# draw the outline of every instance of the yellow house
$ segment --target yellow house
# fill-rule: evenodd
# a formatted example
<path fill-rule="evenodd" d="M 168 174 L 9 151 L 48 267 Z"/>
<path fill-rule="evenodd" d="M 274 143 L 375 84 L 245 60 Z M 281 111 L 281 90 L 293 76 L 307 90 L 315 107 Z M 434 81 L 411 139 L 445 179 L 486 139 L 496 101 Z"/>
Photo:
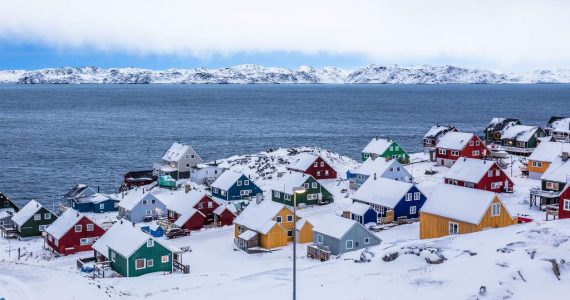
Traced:
<path fill-rule="evenodd" d="M 535 179 L 539 179 L 545 172 L 554 160 L 564 152 L 570 152 L 570 143 L 565 143 L 549 141 L 542 141 L 532 153 L 528 158 L 528 162 L 529 178 Z"/>
<path fill-rule="evenodd" d="M 488 229 L 509 226 L 517 223 L 517 219 L 512 216 L 497 194 L 492 192 L 481 190 L 444 184 L 437 187 L 421 209 L 420 218 L 420 239 L 435 238 L 450 235 L 470 233 Z"/>
<path fill-rule="evenodd" d="M 293 236 L 297 230 L 298 243 L 304 243 L 312 241 L 312 225 L 307 222 L 301 222 L 301 218 L 295 217 L 291 209 L 287 206 L 271 201 L 264 201 L 260 203 L 253 202 L 234 220 L 235 232 L 235 243 L 240 249 L 245 250 L 257 247 L 267 249 L 271 249 L 285 246 L 293 240 Z M 300 225 L 295 231 L 295 221 Z"/>

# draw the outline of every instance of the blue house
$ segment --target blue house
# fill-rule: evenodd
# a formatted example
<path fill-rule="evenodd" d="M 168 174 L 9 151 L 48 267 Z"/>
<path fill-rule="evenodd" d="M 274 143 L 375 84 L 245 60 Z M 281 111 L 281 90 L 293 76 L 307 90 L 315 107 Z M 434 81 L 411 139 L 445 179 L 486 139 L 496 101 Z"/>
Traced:
<path fill-rule="evenodd" d="M 263 192 L 252 180 L 243 174 L 228 170 L 220 175 L 211 185 L 212 192 L 212 196 L 222 200 L 229 201 L 247 199 Z"/>
<path fill-rule="evenodd" d="M 72 208 L 80 212 L 89 212 L 100 213 L 116 211 L 118 210 L 118 204 L 120 200 L 109 195 L 100 193 L 96 190 L 84 184 L 77 184 L 67 193 L 64 196 L 67 206 Z"/>
<path fill-rule="evenodd" d="M 347 172 L 347 177 L 349 181 L 349 186 L 351 190 L 357 190 L 369 177 L 380 177 L 399 181 L 412 182 L 414 177 L 410 174 L 397 159 L 388 159 L 381 157 L 374 159 L 368 159 L 361 164 L 358 168 Z"/>
<path fill-rule="evenodd" d="M 362 203 L 354 202 L 348 209 L 344 211 L 343 216 L 350 219 L 354 220 L 359 223 L 363 225 L 370 223 L 377 223 L 378 217 L 378 213 L 369 205 Z"/>
<path fill-rule="evenodd" d="M 414 219 L 419 218 L 419 212 L 426 200 L 426 196 L 415 184 L 411 183 L 382 178 L 371 178 L 364 183 L 352 196 L 353 202 L 362 203 L 369 205 L 378 213 L 378 218 L 379 222 L 386 223 L 401 219 Z"/>

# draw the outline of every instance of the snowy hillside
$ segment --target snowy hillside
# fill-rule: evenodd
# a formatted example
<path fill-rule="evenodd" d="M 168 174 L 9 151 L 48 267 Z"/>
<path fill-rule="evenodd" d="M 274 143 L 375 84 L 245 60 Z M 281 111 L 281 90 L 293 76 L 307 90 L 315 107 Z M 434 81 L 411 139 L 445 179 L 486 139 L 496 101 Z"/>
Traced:
<path fill-rule="evenodd" d="M 102 84 L 142 84 L 161 83 L 184 84 L 245 84 L 268 83 L 291 84 L 440 84 L 458 83 L 481 84 L 516 83 L 570 83 L 570 70 L 540 70 L 530 73 L 500 73 L 484 70 L 458 67 L 454 66 L 439 66 L 421 65 L 409 67 L 404 67 L 396 65 L 368 65 L 352 71 L 347 71 L 332 67 L 326 67 L 319 69 L 308 66 L 302 66 L 295 70 L 281 67 L 265 67 L 257 65 L 247 64 L 227 68 L 209 69 L 204 68 L 186 69 L 152 70 L 137 68 L 114 68 L 106 69 L 94 67 L 72 67 L 54 68 L 28 71 L 20 70 L 10 70 L 0 71 L 0 83 L 38 84 L 42 83 L 65 84 L 95 83 Z"/>

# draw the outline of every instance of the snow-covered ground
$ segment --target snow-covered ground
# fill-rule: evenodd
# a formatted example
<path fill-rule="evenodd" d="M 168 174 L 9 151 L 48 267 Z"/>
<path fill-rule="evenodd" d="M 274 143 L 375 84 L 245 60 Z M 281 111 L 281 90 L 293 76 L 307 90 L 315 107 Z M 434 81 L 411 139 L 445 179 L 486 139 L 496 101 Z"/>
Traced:
<path fill-rule="evenodd" d="M 369 248 L 374 258 L 368 263 L 355 263 L 363 251 L 354 251 L 324 263 L 306 258 L 306 244 L 298 247 L 298 299 L 410 299 L 420 297 L 424 299 L 530 299 L 559 297 L 566 294 L 570 281 L 570 220 L 544 221 L 544 213 L 528 208 L 528 189 L 540 183 L 520 175 L 518 158 L 513 168 L 515 193 L 502 196 L 512 214 L 519 213 L 533 215 L 535 222 L 471 234 L 430 240 L 419 240 L 419 224 L 400 225 L 376 234 L 383 240 L 381 245 Z M 261 254 L 248 254 L 233 249 L 233 226 L 193 232 L 191 236 L 164 242 L 178 247 L 190 246 L 192 251 L 184 254 L 183 262 L 191 266 L 190 274 L 151 274 L 136 278 L 119 278 L 91 279 L 76 269 L 75 260 L 87 253 L 56 258 L 43 249 L 43 240 L 37 239 L 22 242 L 0 239 L 0 298 L 15 299 L 187 299 L 197 297 L 235 299 L 290 299 L 292 278 L 292 246 Z M 267 190 L 280 172 L 285 172 L 285 164 L 291 157 L 285 148 L 267 153 L 232 157 L 222 161 L 233 170 L 249 173 L 262 188 Z M 331 180 L 325 183 L 336 196 L 334 204 L 303 209 L 300 213 L 306 218 L 328 213 L 339 213 L 350 204 L 350 199 L 341 191 L 347 187 L 347 181 Z M 412 172 L 423 191 L 429 195 L 435 185 L 441 183 L 447 168 L 435 167 L 429 162 L 419 162 L 406 167 Z M 332 163 L 343 177 L 346 171 L 357 165 L 355 161 L 321 149 L 315 149 Z M 27 254 L 20 261 L 16 260 L 17 247 Z M 423 175 L 428 168 L 439 171 L 436 175 Z M 419 161 L 426 159 L 423 154 L 416 154 L 411 157 Z M 560 270 L 559 279 L 553 270 L 554 265 Z M 112 219 L 114 215 L 106 215 L 102 219 Z"/>

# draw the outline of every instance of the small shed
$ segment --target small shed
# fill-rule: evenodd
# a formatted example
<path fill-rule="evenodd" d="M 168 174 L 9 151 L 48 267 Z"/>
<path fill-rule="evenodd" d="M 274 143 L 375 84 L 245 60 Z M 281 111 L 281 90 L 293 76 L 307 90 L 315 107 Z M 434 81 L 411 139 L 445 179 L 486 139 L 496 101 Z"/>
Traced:
<path fill-rule="evenodd" d="M 369 205 L 363 203 L 355 202 L 344 212 L 344 216 L 350 219 L 354 220 L 363 225 L 370 223 L 377 223 L 378 217 L 378 213 Z"/>

